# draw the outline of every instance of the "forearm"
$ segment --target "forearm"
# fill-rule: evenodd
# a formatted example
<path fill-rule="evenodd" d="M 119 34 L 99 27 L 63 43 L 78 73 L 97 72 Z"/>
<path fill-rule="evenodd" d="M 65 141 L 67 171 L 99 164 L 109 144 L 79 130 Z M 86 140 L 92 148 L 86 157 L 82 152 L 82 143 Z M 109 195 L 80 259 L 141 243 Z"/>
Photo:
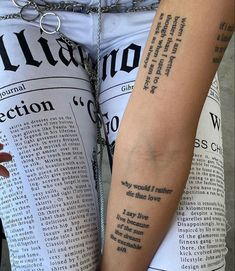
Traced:
<path fill-rule="evenodd" d="M 128 150 L 122 151 L 122 143 L 120 140 L 116 146 L 116 150 L 112 181 L 113 181 L 110 196 L 109 212 L 107 225 L 106 240 L 106 247 L 101 270 L 119 270 L 121 262 L 122 270 L 131 271 L 146 270 L 149 263 L 160 244 L 168 228 L 173 215 L 176 209 L 185 185 L 191 164 L 192 148 L 189 148 L 183 152 L 166 152 L 165 154 L 159 155 L 153 151 L 153 152 L 146 151 L 144 147 L 137 148 L 134 146 Z M 144 143 L 143 137 L 139 142 Z"/>
<path fill-rule="evenodd" d="M 116 145 L 111 189 L 109 201 L 105 247 L 101 271 L 120 270 L 120 266 L 123 271 L 145 271 L 160 244 L 168 228 L 184 189 L 191 165 L 194 141 L 197 126 L 201 111 L 211 83 L 232 33 L 233 25 L 233 1 L 169 1 L 162 1 L 155 19 L 143 55 L 135 87 L 123 118 Z M 157 33 L 158 25 L 161 20 L 160 30 L 166 25 L 166 18 L 170 18 L 167 33 L 164 37 L 164 32 Z M 176 30 L 172 24 L 178 20 Z M 168 38 L 172 38 L 172 43 L 168 42 Z"/>

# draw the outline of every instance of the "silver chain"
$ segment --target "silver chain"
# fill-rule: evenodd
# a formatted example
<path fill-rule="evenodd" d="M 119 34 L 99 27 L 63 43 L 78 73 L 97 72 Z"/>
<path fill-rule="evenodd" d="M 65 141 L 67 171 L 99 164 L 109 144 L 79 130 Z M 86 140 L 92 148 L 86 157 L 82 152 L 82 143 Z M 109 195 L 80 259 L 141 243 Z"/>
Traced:
<path fill-rule="evenodd" d="M 16 14 L 11 14 L 0 16 L 0 20 L 14 19 L 18 19 L 22 17 L 21 16 L 20 13 L 14 13 Z"/>
<path fill-rule="evenodd" d="M 97 75 L 95 91 L 95 99 L 97 111 L 97 139 L 99 155 L 98 168 L 98 174 L 99 194 L 100 216 L 100 222 L 101 244 L 101 255 L 103 252 L 104 247 L 105 229 L 105 225 L 104 204 L 104 191 L 102 174 L 103 156 L 103 148 L 106 142 L 105 141 L 102 137 L 101 129 L 104 128 L 102 117 L 102 114 L 99 103 L 99 97 L 101 81 L 100 82 L 101 74 L 100 66 L 101 60 L 101 42 L 102 20 L 102 11 L 101 0 L 99 0 L 98 5 L 98 17 L 97 44 L 97 59 L 96 63 Z M 99 128 L 99 118 L 101 124 Z"/>
<path fill-rule="evenodd" d="M 108 6 L 102 7 L 100 1 L 99 2 L 98 6 L 91 6 L 73 1 L 69 1 L 67 2 L 63 1 L 56 3 L 51 2 L 49 3 L 45 0 L 26 0 L 23 5 L 19 4 L 19 0 L 11 0 L 19 9 L 20 7 L 20 12 L 0 16 L 0 20 L 15 19 L 22 19 L 29 22 L 33 22 L 40 18 L 40 26 L 42 30 L 48 34 L 52 34 L 57 33 L 63 41 L 64 40 L 70 47 L 75 48 L 79 45 L 74 42 L 63 34 L 64 33 L 60 32 L 61 21 L 60 17 L 52 11 L 67 11 L 72 12 L 89 14 L 90 13 L 98 13 L 98 14 L 110 12 L 120 13 L 127 12 L 148 11 L 153 10 L 157 8 L 159 3 L 157 2 L 150 5 L 144 6 L 139 6 L 139 3 L 143 0 L 133 0 L 132 7 L 127 7 L 124 5 L 118 4 L 118 0 L 113 4 Z M 48 31 L 44 28 L 43 23 L 43 19 L 48 15 L 55 15 L 58 21 L 58 25 L 54 31 Z M 36 13 L 35 17 L 29 18 L 25 15 L 27 9 L 31 9 L 33 8 Z"/>
<path fill-rule="evenodd" d="M 146 6 L 138 5 L 142 2 L 140 1 L 133 0 L 133 4 L 129 7 L 121 4 L 115 3 L 111 5 L 102 7 L 96 6 L 91 6 L 84 4 L 72 1 L 67 2 L 63 1 L 58 3 L 48 2 L 44 0 L 40 0 L 40 3 L 37 3 L 37 0 L 27 0 L 26 5 L 16 5 L 21 8 L 20 12 L 8 15 L 0 16 L 0 20 L 11 19 L 17 19 L 19 18 L 26 19 L 22 17 L 23 10 L 27 8 L 34 7 L 36 11 L 40 13 L 54 11 L 66 11 L 78 13 L 83 13 L 87 14 L 92 13 L 99 13 L 99 9 L 101 13 L 115 12 L 113 13 L 122 13 L 129 12 L 146 11 L 155 10 L 159 5 L 158 1 L 149 5 L 144 5 Z M 17 3 L 16 0 L 11 0 L 15 3 Z"/>

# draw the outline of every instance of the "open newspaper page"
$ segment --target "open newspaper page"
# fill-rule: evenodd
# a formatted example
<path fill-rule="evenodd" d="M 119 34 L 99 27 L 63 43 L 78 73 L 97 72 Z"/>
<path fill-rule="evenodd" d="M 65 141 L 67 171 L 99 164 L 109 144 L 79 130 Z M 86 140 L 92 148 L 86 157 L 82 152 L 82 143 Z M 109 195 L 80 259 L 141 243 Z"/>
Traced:
<path fill-rule="evenodd" d="M 96 143 L 96 128 L 94 110 L 94 102 L 88 76 L 83 66 L 84 52 L 79 48 L 74 50 L 58 37 L 43 34 L 40 29 L 32 26 L 14 25 L 12 21 L 0 26 L 0 142 L 5 145 L 4 151 L 10 152 L 14 157 L 13 162 L 8 164 L 11 175 L 10 179 L 0 180 L 0 213 L 9 246 L 12 270 L 22 271 L 95 270 L 99 256 L 99 218 L 97 192 Z"/>
<path fill-rule="evenodd" d="M 208 271 L 217 270 L 225 270 L 225 256 L 226 252 L 225 241 L 226 232 L 224 183 L 223 162 L 223 153 L 221 133 L 221 119 L 218 80 L 215 78 L 207 97 L 200 119 L 195 142 L 194 155 L 186 188 L 179 206 L 171 228 L 152 262 L 149 269 L 152 270 L 174 270 L 190 270 L 204 270 Z M 166 253 L 170 251 L 173 253 Z"/>
<path fill-rule="evenodd" d="M 225 256 L 226 252 L 225 239 L 226 231 L 225 208 L 224 182 L 223 163 L 223 154 L 221 128 L 221 117 L 218 78 L 215 76 L 203 109 L 198 127 L 193 160 L 191 170 L 185 191 L 170 229 L 149 267 L 149 271 L 154 270 L 170 271 L 177 270 L 191 270 L 210 271 L 214 270 L 225 271 Z M 116 137 L 124 111 L 133 88 L 139 65 L 142 51 L 143 51 L 148 34 L 147 30 L 152 18 L 153 14 L 146 14 L 144 18 L 146 25 L 142 23 L 143 29 L 136 34 L 126 33 L 121 43 L 117 40 L 103 55 L 102 64 L 102 87 L 99 100 L 102 111 L 106 132 L 109 142 L 109 148 L 112 156 L 114 150 Z M 133 246 L 139 246 L 133 240 Z M 141 230 L 137 226 L 136 231 Z M 127 242 L 130 239 L 122 240 Z M 115 238 L 120 238 L 116 234 Z M 138 238 L 138 235 L 132 236 Z"/>

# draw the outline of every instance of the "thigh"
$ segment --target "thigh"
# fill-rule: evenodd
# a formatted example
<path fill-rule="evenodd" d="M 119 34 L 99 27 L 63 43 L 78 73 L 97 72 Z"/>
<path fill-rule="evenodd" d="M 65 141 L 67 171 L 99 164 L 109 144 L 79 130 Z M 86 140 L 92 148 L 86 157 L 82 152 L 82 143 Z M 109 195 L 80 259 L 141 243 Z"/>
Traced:
<path fill-rule="evenodd" d="M 174 265 L 176 270 L 200 270 L 209 271 L 213 269 L 225 270 L 225 255 L 227 251 L 225 244 L 226 227 L 225 216 L 223 158 L 221 128 L 221 116 L 218 80 L 216 76 L 210 89 L 204 106 L 198 126 L 192 165 L 186 188 L 172 225 L 161 246 L 152 261 L 149 270 L 171 270 Z M 119 126 L 133 88 L 137 74 L 141 56 L 147 39 L 154 13 L 143 13 L 129 14 L 111 17 L 106 17 L 104 21 L 107 31 L 104 35 L 101 66 L 101 88 L 99 101 L 101 108 L 110 151 L 113 154 Z M 169 254 L 169 250 L 175 252 Z M 138 115 L 135 120 L 138 121 Z"/>
<path fill-rule="evenodd" d="M 101 88 L 99 96 L 99 102 L 102 112 L 107 135 L 109 140 L 110 148 L 113 154 L 116 138 L 119 126 L 134 85 L 140 63 L 141 58 L 155 12 L 151 11 L 152 12 L 142 12 L 118 14 L 110 14 L 104 15 L 104 26 L 103 28 L 104 32 L 102 41 L 101 60 L 100 68 L 101 72 Z"/>
<path fill-rule="evenodd" d="M 96 270 L 99 254 L 99 221 L 96 178 L 96 127 L 94 115 L 94 101 L 88 75 L 83 64 L 85 54 L 82 48 L 74 49 L 56 35 L 45 35 L 39 28 L 18 20 L 0 21 L 0 142 L 5 145 L 5 151 L 11 152 L 14 158 L 13 162 L 9 164 L 11 175 L 10 180 L 0 180 L 0 213 L 9 246 L 12 270 L 22 271 L 45 270 Z"/>

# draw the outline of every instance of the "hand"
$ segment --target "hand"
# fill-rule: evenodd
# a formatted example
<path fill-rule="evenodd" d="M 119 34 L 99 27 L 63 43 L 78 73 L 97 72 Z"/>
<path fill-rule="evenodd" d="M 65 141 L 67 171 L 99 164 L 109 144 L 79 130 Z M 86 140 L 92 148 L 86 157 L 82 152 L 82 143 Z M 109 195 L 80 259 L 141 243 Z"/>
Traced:
<path fill-rule="evenodd" d="M 0 153 L 0 176 L 5 177 L 9 177 L 9 172 L 5 167 L 1 165 L 2 162 L 7 162 L 12 160 L 12 156 L 9 153 L 1 152 Z M 4 149 L 3 148 L 3 146 L 0 142 L 0 150 Z"/>

